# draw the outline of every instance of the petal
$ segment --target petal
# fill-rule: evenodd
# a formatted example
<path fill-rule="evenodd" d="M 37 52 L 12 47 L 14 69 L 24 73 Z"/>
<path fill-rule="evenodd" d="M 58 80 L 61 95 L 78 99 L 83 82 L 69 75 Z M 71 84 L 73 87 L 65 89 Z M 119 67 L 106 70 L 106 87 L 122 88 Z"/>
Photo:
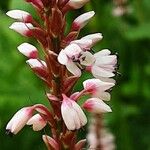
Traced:
<path fill-rule="evenodd" d="M 88 2 L 90 1 L 88 0 L 69 0 L 68 5 L 73 8 L 76 9 L 78 9 L 82 7 Z"/>
<path fill-rule="evenodd" d="M 95 65 L 93 65 L 91 69 L 91 71 L 93 75 L 93 76 L 97 78 L 98 76 L 98 78 L 103 77 L 108 77 L 106 78 L 111 77 L 115 76 L 115 74 L 111 71 L 107 71 L 109 70 L 102 68 Z"/>
<path fill-rule="evenodd" d="M 111 52 L 107 49 L 103 49 L 105 50 L 102 50 L 94 54 L 94 56 L 97 60 L 98 59 L 103 56 L 107 56 L 111 54 Z"/>
<path fill-rule="evenodd" d="M 80 58 L 80 63 L 85 66 L 90 66 L 94 63 L 95 59 L 93 55 L 89 52 L 87 51 L 88 52 L 83 52 L 81 57 Z"/>
<path fill-rule="evenodd" d="M 66 65 L 68 61 L 68 58 L 64 51 L 65 50 L 61 50 L 58 56 L 58 62 L 61 64 Z"/>
<path fill-rule="evenodd" d="M 74 75 L 80 77 L 81 75 L 81 70 L 77 67 L 75 63 L 70 60 L 67 64 L 66 67 L 68 70 L 70 72 Z"/>

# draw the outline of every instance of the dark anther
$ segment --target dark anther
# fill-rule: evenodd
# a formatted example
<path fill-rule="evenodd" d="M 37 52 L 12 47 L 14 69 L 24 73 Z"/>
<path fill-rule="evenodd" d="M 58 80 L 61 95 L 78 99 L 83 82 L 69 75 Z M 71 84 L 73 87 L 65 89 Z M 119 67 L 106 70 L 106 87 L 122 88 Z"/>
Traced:
<path fill-rule="evenodd" d="M 9 137 L 13 137 L 14 134 L 9 130 L 6 130 L 5 134 L 11 136 Z"/>

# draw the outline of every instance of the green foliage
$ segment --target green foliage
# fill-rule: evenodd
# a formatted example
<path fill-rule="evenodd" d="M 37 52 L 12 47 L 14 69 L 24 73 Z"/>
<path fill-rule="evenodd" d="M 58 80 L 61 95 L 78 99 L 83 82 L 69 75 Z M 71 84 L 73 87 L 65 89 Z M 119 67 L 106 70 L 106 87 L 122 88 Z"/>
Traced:
<path fill-rule="evenodd" d="M 112 16 L 113 5 L 111 1 L 99 0 L 91 0 L 91 3 L 82 9 L 68 16 L 70 21 L 83 11 L 93 10 L 97 13 L 95 17 L 81 33 L 81 36 L 94 32 L 102 32 L 104 36 L 103 41 L 93 48 L 97 51 L 103 48 L 108 48 L 114 52 L 119 52 L 119 60 L 121 76 L 117 76 L 117 86 L 113 89 L 112 98 L 110 104 L 114 112 L 106 115 L 105 120 L 107 126 L 109 127 L 116 137 L 117 150 L 142 150 L 140 149 L 149 150 L 150 146 L 149 140 L 150 138 L 150 114 L 149 110 L 150 106 L 150 91 L 149 93 L 150 85 L 150 7 L 150 0 L 133 0 L 128 2 L 128 4 L 132 10 L 130 14 L 119 17 Z M 45 87 L 43 85 L 33 73 L 29 69 L 25 63 L 25 59 L 15 48 L 24 41 L 27 41 L 35 44 L 34 40 L 23 38 L 16 33 L 8 29 L 9 25 L 13 21 L 4 14 L 8 9 L 21 9 L 29 11 L 35 15 L 35 11 L 29 5 L 24 3 L 23 0 L 8 0 L 6 1 L 1 1 L 0 4 L 1 11 L 0 16 L 1 21 L 0 26 L 0 73 L 0 119 L 0 149 L 5 150 L 12 149 L 28 150 L 26 149 L 39 150 L 44 149 L 44 145 L 42 142 L 41 137 L 42 133 L 37 133 L 28 128 L 26 128 L 16 136 L 12 138 L 5 135 L 5 126 L 9 119 L 11 118 L 12 114 L 25 105 L 31 105 L 34 103 L 46 103 L 44 96 Z M 75 90 L 82 88 L 82 81 L 89 76 L 84 75 L 76 86 Z"/>

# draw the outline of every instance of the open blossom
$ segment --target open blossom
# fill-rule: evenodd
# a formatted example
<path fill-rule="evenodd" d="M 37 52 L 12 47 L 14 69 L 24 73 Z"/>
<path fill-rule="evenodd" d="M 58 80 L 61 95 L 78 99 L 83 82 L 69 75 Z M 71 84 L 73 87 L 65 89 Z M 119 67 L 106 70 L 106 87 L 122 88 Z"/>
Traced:
<path fill-rule="evenodd" d="M 91 98 L 87 100 L 86 100 L 84 104 L 83 103 L 83 108 L 84 108 L 90 112 L 94 113 L 99 114 L 107 112 L 111 112 L 112 111 L 111 108 L 100 99 L 98 98 Z"/>
<path fill-rule="evenodd" d="M 35 114 L 37 115 L 31 116 L 33 117 L 28 120 L 27 125 L 32 125 L 33 126 L 33 130 L 36 131 L 40 131 L 41 130 L 46 126 L 47 122 L 40 114 Z"/>
<path fill-rule="evenodd" d="M 84 80 L 83 85 L 85 90 L 93 96 L 91 97 L 97 97 L 103 100 L 110 100 L 110 94 L 107 92 L 105 91 L 113 87 L 115 84 L 111 82 L 106 82 L 102 81 L 99 79 L 89 79 L 85 81 Z"/>
<path fill-rule="evenodd" d="M 32 31 L 30 30 L 34 28 L 32 24 L 30 23 L 16 22 L 14 22 L 9 28 L 19 33 L 24 36 L 28 36 L 28 37 L 32 36 Z"/>
<path fill-rule="evenodd" d="M 16 113 L 12 118 L 7 125 L 6 129 L 8 133 L 17 134 L 26 124 L 31 117 L 32 117 L 33 111 L 34 110 L 33 107 L 25 107 L 23 108 Z"/>
<path fill-rule="evenodd" d="M 95 61 L 92 65 L 87 67 L 87 71 L 88 70 L 92 73 L 94 77 L 99 78 L 107 77 L 105 78 L 107 78 L 115 76 L 115 72 L 114 74 L 116 68 L 117 60 L 117 56 L 115 55 L 110 55 L 111 53 L 109 50 L 105 49 L 103 50 L 102 50 L 94 54 Z"/>
<path fill-rule="evenodd" d="M 85 125 L 87 123 L 87 119 L 84 113 L 79 105 L 73 100 L 72 100 L 65 95 L 63 93 L 63 101 L 61 107 L 61 111 L 63 119 L 64 120 L 65 124 L 69 130 L 73 130 L 78 129 Z"/>
<path fill-rule="evenodd" d="M 38 56 L 38 52 L 36 47 L 28 43 L 23 43 L 19 46 L 18 47 L 19 52 L 20 52 L 24 55 L 29 58 L 37 58 Z"/>
<path fill-rule="evenodd" d="M 73 21 L 72 26 L 72 30 L 79 30 L 83 28 L 90 20 L 94 15 L 96 13 L 93 11 L 89 11 L 91 12 L 87 12 L 79 16 Z"/>
<path fill-rule="evenodd" d="M 32 23 L 32 19 L 33 21 L 31 14 L 28 13 L 28 12 L 21 10 L 10 10 L 12 11 L 8 11 L 6 14 L 10 17 L 19 21 L 21 21 L 27 23 Z"/>
<path fill-rule="evenodd" d="M 58 60 L 61 64 L 66 65 L 67 69 L 73 74 L 77 76 L 81 76 L 81 68 L 78 68 L 81 66 L 78 66 L 79 64 L 86 65 L 88 66 L 92 64 L 94 60 L 94 58 L 90 52 L 86 52 L 82 51 L 81 47 L 76 44 L 73 43 L 73 44 L 68 45 L 65 49 L 60 52 L 58 56 Z"/>

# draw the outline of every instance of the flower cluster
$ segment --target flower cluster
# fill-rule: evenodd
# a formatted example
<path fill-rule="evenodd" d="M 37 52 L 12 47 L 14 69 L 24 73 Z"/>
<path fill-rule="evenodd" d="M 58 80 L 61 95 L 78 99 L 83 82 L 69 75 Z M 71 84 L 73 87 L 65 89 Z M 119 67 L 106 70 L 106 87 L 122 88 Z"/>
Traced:
<path fill-rule="evenodd" d="M 92 11 L 82 14 L 73 21 L 69 32 L 65 35 L 66 21 L 66 15 L 69 11 L 83 7 L 89 0 L 25 0 L 29 3 L 36 9 L 37 13 L 43 22 L 41 26 L 31 15 L 31 14 L 22 10 L 12 10 L 6 13 L 8 16 L 16 20 L 9 28 L 24 36 L 37 39 L 36 40 L 41 44 L 44 57 L 40 56 L 39 50 L 36 47 L 29 43 L 24 43 L 18 46 L 18 51 L 28 58 L 26 62 L 35 74 L 49 87 L 46 96 L 51 105 L 52 109 L 48 109 L 45 105 L 39 104 L 23 108 L 15 114 L 6 127 L 8 133 L 16 134 L 26 125 L 32 125 L 35 132 L 43 129 L 48 124 L 51 128 L 51 137 L 48 135 L 43 135 L 43 140 L 48 149 L 54 149 L 58 150 L 63 147 L 67 147 L 70 149 L 80 149 L 85 145 L 85 140 L 82 140 L 77 143 L 74 137 L 76 133 L 71 131 L 79 129 L 87 123 L 87 118 L 83 110 L 85 110 L 94 114 L 100 114 L 113 111 L 104 101 L 110 100 L 110 95 L 109 91 L 115 84 L 115 80 L 111 78 L 115 76 L 117 60 L 117 56 L 112 54 L 108 49 L 104 49 L 94 54 L 91 49 L 98 42 L 102 39 L 102 33 L 96 33 L 87 35 L 78 40 L 78 36 L 80 31 L 90 20 L 94 16 L 95 12 Z M 93 75 L 93 79 L 88 79 L 83 82 L 83 90 L 73 93 L 73 87 L 80 77 L 82 73 L 87 71 Z M 78 103 L 81 97 L 87 95 L 88 97 L 81 106 Z M 60 130 L 56 130 L 60 125 L 62 126 Z"/>

